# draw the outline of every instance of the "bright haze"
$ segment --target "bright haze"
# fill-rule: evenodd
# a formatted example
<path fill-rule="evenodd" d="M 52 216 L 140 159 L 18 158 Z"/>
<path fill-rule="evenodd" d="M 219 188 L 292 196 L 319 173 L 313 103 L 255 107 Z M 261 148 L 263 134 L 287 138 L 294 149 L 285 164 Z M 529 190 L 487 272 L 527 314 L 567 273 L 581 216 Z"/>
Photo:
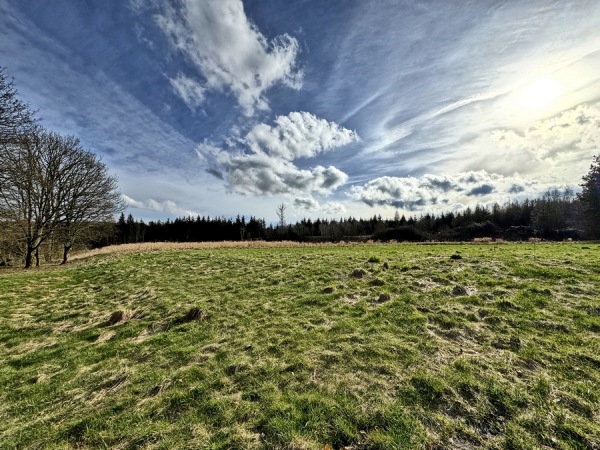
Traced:
<path fill-rule="evenodd" d="M 571 187 L 576 190 L 600 144 L 600 1 L 516 1 L 256 0 L 52 0 L 3 0 L 0 4 L 0 64 L 13 79 L 21 97 L 37 110 L 45 128 L 78 136 L 85 147 L 97 153 L 117 177 L 129 211 L 136 217 L 151 220 L 191 215 L 227 216 L 252 215 L 274 222 L 277 204 L 286 203 L 287 219 L 392 216 L 396 212 L 418 215 L 536 197 L 548 189 Z"/>

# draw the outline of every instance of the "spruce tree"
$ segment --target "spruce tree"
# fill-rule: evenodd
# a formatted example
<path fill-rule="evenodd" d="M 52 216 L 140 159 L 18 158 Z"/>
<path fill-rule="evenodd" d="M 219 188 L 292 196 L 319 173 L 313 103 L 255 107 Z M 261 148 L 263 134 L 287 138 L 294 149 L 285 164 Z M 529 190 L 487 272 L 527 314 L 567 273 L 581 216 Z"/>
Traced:
<path fill-rule="evenodd" d="M 577 195 L 582 205 L 583 219 L 583 224 L 586 237 L 590 239 L 600 239 L 600 155 L 595 155 L 588 173 L 582 177 L 583 182 L 580 186 L 582 187 L 582 192 Z"/>

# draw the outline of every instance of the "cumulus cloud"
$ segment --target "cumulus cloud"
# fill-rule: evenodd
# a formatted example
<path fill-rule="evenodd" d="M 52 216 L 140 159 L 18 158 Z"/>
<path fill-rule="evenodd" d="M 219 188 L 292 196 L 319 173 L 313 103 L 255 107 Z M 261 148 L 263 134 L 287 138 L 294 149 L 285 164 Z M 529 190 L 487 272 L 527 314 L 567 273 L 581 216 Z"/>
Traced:
<path fill-rule="evenodd" d="M 326 215 L 330 215 L 334 216 L 343 215 L 347 213 L 346 209 L 344 205 L 338 202 L 328 202 L 321 205 L 317 200 L 310 196 L 306 197 L 302 197 L 294 199 L 294 206 L 298 209 L 309 211 L 315 213 L 322 213 Z"/>
<path fill-rule="evenodd" d="M 505 150 L 519 149 L 527 151 L 540 161 L 558 159 L 567 154 L 582 154 L 587 157 L 600 146 L 600 102 L 593 105 L 583 104 L 547 119 L 538 121 L 533 125 L 521 131 L 502 129 L 493 131 L 490 136 L 491 141 L 496 143 Z"/>
<path fill-rule="evenodd" d="M 323 205 L 322 205 L 321 209 L 325 214 L 334 215 L 342 215 L 346 214 L 347 211 L 344 205 L 338 202 L 330 202 Z"/>
<path fill-rule="evenodd" d="M 253 115 L 256 110 L 266 110 L 268 106 L 264 93 L 274 85 L 281 83 L 295 89 L 301 89 L 303 73 L 295 66 L 299 48 L 297 40 L 286 33 L 269 41 L 247 17 L 241 0 L 206 0 L 202 1 L 184 0 L 173 2 L 164 0 L 161 12 L 156 19 L 158 25 L 166 36 L 172 47 L 183 54 L 204 79 L 204 89 L 232 92 L 245 115 Z M 176 90 L 181 97 L 181 92 Z"/>
<path fill-rule="evenodd" d="M 301 198 L 296 198 L 294 201 L 294 206 L 297 208 L 309 211 L 316 211 L 320 209 L 320 206 L 317 200 L 312 197 L 303 197 Z"/>
<path fill-rule="evenodd" d="M 490 184 L 485 184 L 478 186 L 470 190 L 467 195 L 470 196 L 482 196 L 487 195 L 494 192 L 496 190 L 495 189 L 494 185 Z"/>
<path fill-rule="evenodd" d="M 274 157 L 290 161 L 300 157 L 312 157 L 321 152 L 330 150 L 337 147 L 342 146 L 357 140 L 357 133 L 344 128 L 334 123 L 326 121 L 306 112 L 292 112 L 285 116 L 278 116 L 275 120 L 275 126 L 270 126 L 264 123 L 256 126 L 245 136 L 244 141 L 252 152 L 256 153 L 263 151 Z"/>
<path fill-rule="evenodd" d="M 325 167 L 319 166 L 309 169 L 300 169 L 291 162 L 269 156 L 263 153 L 243 154 L 231 155 L 224 168 L 228 185 L 234 191 L 244 194 L 262 195 L 309 193 L 314 192 L 322 194 L 327 194 L 346 182 L 348 177 L 345 173 L 333 166 Z"/>
<path fill-rule="evenodd" d="M 473 200 L 487 200 L 486 196 L 492 194 L 510 194 L 530 192 L 535 197 L 543 187 L 536 181 L 526 180 L 516 176 L 509 177 L 496 174 L 491 174 L 484 171 L 470 171 L 453 176 L 447 175 L 434 175 L 428 174 L 418 178 L 412 177 L 382 177 L 374 179 L 361 186 L 353 186 L 347 194 L 350 198 L 364 203 L 370 206 L 388 206 L 410 210 L 420 210 L 441 205 L 456 204 Z"/>
<path fill-rule="evenodd" d="M 320 165 L 307 169 L 298 168 L 293 160 L 305 157 L 311 157 L 358 140 L 358 135 L 354 132 L 305 112 L 293 112 L 288 115 L 277 117 L 273 126 L 264 123 L 256 125 L 244 136 L 230 142 L 232 149 L 222 149 L 209 142 L 205 141 L 197 147 L 197 153 L 206 166 L 208 172 L 225 180 L 229 188 L 238 193 L 264 196 L 280 194 L 303 195 L 314 193 L 327 195 L 347 181 L 348 177 L 345 173 L 333 166 L 325 167 Z"/>
<path fill-rule="evenodd" d="M 177 216 L 195 216 L 200 215 L 196 212 L 180 208 L 175 202 L 171 200 L 157 201 L 153 199 L 149 199 L 145 201 L 136 200 L 126 195 L 122 194 L 122 197 L 126 205 L 131 208 L 147 210 L 157 212 L 161 212 L 173 214 Z"/>

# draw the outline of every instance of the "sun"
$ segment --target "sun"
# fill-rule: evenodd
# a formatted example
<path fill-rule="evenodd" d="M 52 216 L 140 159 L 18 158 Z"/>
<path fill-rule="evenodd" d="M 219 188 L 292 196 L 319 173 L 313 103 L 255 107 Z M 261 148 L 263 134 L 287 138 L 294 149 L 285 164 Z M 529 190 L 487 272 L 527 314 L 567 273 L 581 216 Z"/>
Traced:
<path fill-rule="evenodd" d="M 548 108 L 556 102 L 563 92 L 563 87 L 561 83 L 555 79 L 546 78 L 540 79 L 526 86 L 521 93 L 521 103 L 523 107 L 534 110 L 542 110 Z"/>

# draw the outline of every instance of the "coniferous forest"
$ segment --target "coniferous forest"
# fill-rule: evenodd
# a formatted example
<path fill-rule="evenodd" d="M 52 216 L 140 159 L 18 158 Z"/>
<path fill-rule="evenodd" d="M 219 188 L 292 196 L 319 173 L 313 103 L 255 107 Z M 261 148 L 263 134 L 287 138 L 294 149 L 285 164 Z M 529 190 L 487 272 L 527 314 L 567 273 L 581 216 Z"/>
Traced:
<path fill-rule="evenodd" d="M 288 224 L 283 220 L 276 224 L 268 224 L 262 218 L 239 216 L 235 218 L 215 217 L 181 217 L 173 220 L 144 222 L 122 213 L 114 228 L 114 232 L 95 244 L 98 245 L 166 241 L 175 242 L 228 241 L 253 240 L 286 240 L 308 242 L 320 242 L 350 240 L 360 241 L 373 240 L 389 241 L 393 240 L 401 242 L 492 240 L 523 241 L 533 238 L 558 241 L 566 240 L 599 239 L 598 225 L 592 216 L 596 210 L 590 200 L 584 200 L 585 195 L 593 199 L 599 196 L 598 184 L 599 158 L 596 157 L 588 175 L 584 179 L 593 178 L 593 186 L 587 187 L 583 184 L 583 193 L 575 196 L 570 189 L 548 191 L 539 199 L 510 202 L 504 205 L 478 206 L 461 211 L 444 213 L 437 215 L 427 214 L 407 217 L 398 213 L 391 219 L 375 215 L 371 218 L 307 219 Z"/>

